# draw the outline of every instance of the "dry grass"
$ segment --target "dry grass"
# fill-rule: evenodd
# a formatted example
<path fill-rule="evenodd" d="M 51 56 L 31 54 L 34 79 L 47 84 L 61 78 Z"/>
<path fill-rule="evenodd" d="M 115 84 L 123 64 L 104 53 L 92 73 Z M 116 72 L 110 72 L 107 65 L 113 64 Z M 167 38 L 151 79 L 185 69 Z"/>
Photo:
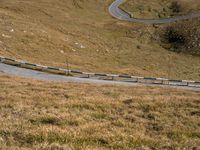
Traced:
<path fill-rule="evenodd" d="M 104 1 L 100 0 L 38 0 L 31 1 L 23 0 L 2 0 L 0 3 L 0 55 L 3 55 L 46 65 L 59 66 L 67 68 L 66 61 L 70 63 L 70 68 L 85 71 L 112 73 L 127 74 L 145 76 L 150 76 L 167 77 L 181 79 L 187 79 L 200 80 L 200 61 L 199 57 L 195 57 L 188 55 L 168 52 L 155 41 L 151 39 L 154 34 L 154 27 L 131 23 L 121 22 L 111 17 L 107 10 L 112 0 L 108 0 Z M 171 64 L 173 66 L 170 73 L 168 68 L 171 68 Z M 169 60 L 169 56 L 174 59 Z"/>
<path fill-rule="evenodd" d="M 196 91 L 190 91 L 153 87 L 131 87 L 105 86 L 97 86 L 86 84 L 63 83 L 43 82 L 33 80 L 29 80 L 1 75 L 0 80 L 0 149 L 55 149 L 127 149 L 144 148 L 144 150 L 151 149 L 164 149 L 168 150 L 175 149 L 190 149 L 200 147 L 200 125 L 199 121 L 200 113 L 200 93 Z"/>
<path fill-rule="evenodd" d="M 133 17 L 138 18 L 166 18 L 178 15 L 183 15 L 200 11 L 200 2 L 196 0 L 153 0 L 149 1 L 143 0 L 126 0 L 128 1 L 121 6 L 121 7 L 132 14 Z"/>
<path fill-rule="evenodd" d="M 199 147 L 200 143 L 200 126 L 199 122 L 200 112 L 200 93 L 196 91 L 187 91 L 154 87 L 131 87 L 105 86 L 97 86 L 84 84 L 44 82 L 0 75 L 0 149 L 54 149 L 133 149 L 137 148 L 152 149 L 178 149 Z M 170 78 L 182 78 L 200 80 L 200 59 L 191 55 L 179 54 L 167 51 L 152 39 L 152 35 L 155 30 L 153 26 L 148 26 L 117 21 L 108 14 L 107 9 L 112 0 L 36 0 L 32 1 L 22 0 L 2 0 L 0 3 L 0 54 L 43 64 L 66 67 L 66 61 L 70 61 L 70 68 L 99 72 L 118 73 L 152 76 L 161 76 L 165 77 L 169 75 L 168 67 L 171 67 Z"/>

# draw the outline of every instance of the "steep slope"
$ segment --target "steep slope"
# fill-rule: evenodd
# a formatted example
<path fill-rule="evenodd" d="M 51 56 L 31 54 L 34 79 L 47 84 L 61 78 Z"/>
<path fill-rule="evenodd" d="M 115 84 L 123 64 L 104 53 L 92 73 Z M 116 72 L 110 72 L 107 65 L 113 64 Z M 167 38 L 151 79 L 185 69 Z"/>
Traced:
<path fill-rule="evenodd" d="M 40 0 L 31 1 L 21 0 L 2 0 L 0 3 L 0 54 L 11 57 L 48 65 L 67 67 L 67 61 L 70 68 L 86 71 L 113 73 L 130 74 L 146 76 L 155 76 L 186 79 L 200 80 L 200 59 L 189 55 L 172 53 L 167 51 L 159 45 L 156 41 L 152 40 L 155 28 L 152 26 L 148 26 L 141 24 L 135 24 L 118 21 L 110 16 L 107 10 L 113 0 L 100 1 L 102 0 Z"/>

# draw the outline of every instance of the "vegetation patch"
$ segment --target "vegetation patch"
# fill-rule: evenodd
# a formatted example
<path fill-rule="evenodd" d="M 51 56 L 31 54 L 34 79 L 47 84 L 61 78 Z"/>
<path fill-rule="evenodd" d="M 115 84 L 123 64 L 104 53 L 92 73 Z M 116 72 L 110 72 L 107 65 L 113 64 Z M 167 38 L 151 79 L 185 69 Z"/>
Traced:
<path fill-rule="evenodd" d="M 62 119 L 60 118 L 48 116 L 44 116 L 46 117 L 41 117 L 33 119 L 28 120 L 34 125 L 48 125 L 57 126 L 64 127 L 66 125 L 73 126 L 77 126 L 79 125 L 79 121 L 75 119 L 65 118 L 66 119 L 62 118 Z"/>
<path fill-rule="evenodd" d="M 172 51 L 179 52 L 200 56 L 200 32 L 198 28 L 199 24 L 200 26 L 200 21 L 198 18 L 197 20 L 185 21 L 174 23 L 169 25 L 165 25 L 164 27 L 159 28 L 159 33 L 161 44 L 164 47 Z"/>
<path fill-rule="evenodd" d="M 111 86 L 105 85 L 97 86 L 85 84 L 45 82 L 34 81 L 36 80 L 14 78 L 0 75 L 0 120 L 1 124 L 0 129 L 0 149 L 57 149 L 62 150 L 71 148 L 72 149 L 124 149 L 128 150 L 137 149 L 179 149 L 194 148 L 200 146 L 200 134 L 198 109 L 200 110 L 199 100 L 200 95 L 199 91 L 181 90 L 156 87 L 129 87 Z M 105 94 L 106 91 L 112 91 L 112 94 Z M 62 95 L 70 95 L 67 99 Z M 11 109 L 9 105 L 12 105 Z"/>

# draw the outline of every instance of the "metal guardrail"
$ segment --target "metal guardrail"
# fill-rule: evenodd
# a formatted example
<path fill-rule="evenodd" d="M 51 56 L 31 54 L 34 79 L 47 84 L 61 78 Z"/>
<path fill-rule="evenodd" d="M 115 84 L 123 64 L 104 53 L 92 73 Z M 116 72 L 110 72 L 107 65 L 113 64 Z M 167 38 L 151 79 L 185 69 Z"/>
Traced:
<path fill-rule="evenodd" d="M 0 62 L 6 64 L 29 69 L 34 70 L 38 70 L 43 72 L 47 72 L 55 74 L 60 74 L 68 76 L 71 75 L 71 76 L 75 76 L 79 75 L 79 77 L 95 78 L 99 79 L 112 78 L 109 80 L 113 80 L 127 82 L 134 82 L 150 84 L 172 85 L 175 86 L 188 86 L 193 87 L 200 88 L 200 82 L 188 80 L 175 80 L 163 78 L 145 77 L 135 76 L 123 75 L 107 74 L 91 73 L 83 72 L 75 70 L 71 70 L 60 68 L 53 67 L 49 66 L 45 66 L 37 64 L 35 64 L 24 61 L 17 60 L 1 56 L 0 57 Z"/>

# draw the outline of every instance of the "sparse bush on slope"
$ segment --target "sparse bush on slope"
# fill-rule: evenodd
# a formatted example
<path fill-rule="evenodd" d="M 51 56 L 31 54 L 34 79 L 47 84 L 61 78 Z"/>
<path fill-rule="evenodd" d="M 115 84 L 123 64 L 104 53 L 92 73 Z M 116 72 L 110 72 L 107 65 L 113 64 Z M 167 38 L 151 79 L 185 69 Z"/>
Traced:
<path fill-rule="evenodd" d="M 164 47 L 176 52 L 181 52 L 190 54 L 195 55 L 199 55 L 200 57 L 200 40 L 199 42 L 200 36 L 200 29 L 199 31 L 200 20 L 190 20 L 192 21 L 187 21 L 174 23 L 169 25 L 167 25 L 159 29 L 159 33 L 161 44 Z"/>
<path fill-rule="evenodd" d="M 170 7 L 170 8 L 173 13 L 177 13 L 181 12 L 181 8 L 182 10 L 181 5 L 178 1 L 172 1 Z"/>

